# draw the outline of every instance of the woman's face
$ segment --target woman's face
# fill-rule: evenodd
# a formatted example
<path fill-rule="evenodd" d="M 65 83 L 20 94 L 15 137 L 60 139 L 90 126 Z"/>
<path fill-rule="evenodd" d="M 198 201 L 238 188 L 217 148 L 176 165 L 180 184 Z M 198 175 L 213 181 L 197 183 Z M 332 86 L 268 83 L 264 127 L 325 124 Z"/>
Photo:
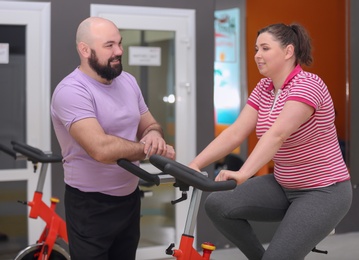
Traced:
<path fill-rule="evenodd" d="M 260 34 L 257 38 L 255 47 L 256 53 L 254 57 L 259 71 L 263 76 L 273 78 L 276 74 L 280 74 L 282 70 L 285 63 L 286 53 L 285 48 L 281 46 L 281 44 L 275 40 L 271 33 L 265 32 Z"/>

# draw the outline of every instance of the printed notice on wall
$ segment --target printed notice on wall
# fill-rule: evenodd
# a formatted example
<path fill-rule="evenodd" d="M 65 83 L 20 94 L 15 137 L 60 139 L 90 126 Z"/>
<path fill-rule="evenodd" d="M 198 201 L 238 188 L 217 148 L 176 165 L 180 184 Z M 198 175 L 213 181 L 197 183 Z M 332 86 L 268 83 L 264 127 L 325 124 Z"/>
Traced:
<path fill-rule="evenodd" d="M 9 62 L 9 43 L 0 43 L 0 64 L 8 64 Z"/>
<path fill-rule="evenodd" d="M 134 46 L 130 46 L 129 49 L 129 65 L 132 66 L 161 66 L 161 48 L 159 47 L 152 47 Z"/>

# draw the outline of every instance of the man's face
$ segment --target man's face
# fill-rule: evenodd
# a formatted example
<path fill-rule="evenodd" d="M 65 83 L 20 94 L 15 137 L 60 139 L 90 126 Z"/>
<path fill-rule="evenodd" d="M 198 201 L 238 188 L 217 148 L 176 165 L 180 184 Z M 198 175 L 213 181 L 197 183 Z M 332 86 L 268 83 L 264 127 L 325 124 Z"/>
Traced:
<path fill-rule="evenodd" d="M 115 78 L 121 74 L 123 69 L 122 62 L 121 60 L 122 56 L 116 56 L 112 58 L 108 59 L 106 64 L 102 64 L 100 63 L 95 50 L 91 49 L 91 56 L 88 60 L 89 66 L 101 77 L 109 81 L 113 80 Z M 111 65 L 111 62 L 113 62 L 116 64 Z"/>

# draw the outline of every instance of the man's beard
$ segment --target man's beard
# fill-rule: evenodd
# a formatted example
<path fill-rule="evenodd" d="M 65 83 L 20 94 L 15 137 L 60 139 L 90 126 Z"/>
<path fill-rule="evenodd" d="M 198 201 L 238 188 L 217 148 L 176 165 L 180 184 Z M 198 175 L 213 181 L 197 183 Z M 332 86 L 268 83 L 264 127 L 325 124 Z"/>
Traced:
<path fill-rule="evenodd" d="M 123 69 L 121 56 L 117 56 L 108 60 L 108 64 L 106 65 L 102 65 L 98 62 L 98 58 L 95 51 L 91 49 L 91 56 L 88 60 L 89 66 L 101 77 L 109 81 L 113 80 L 115 78 L 121 74 Z M 117 59 L 121 62 L 120 63 L 112 67 L 111 66 L 110 62 L 111 62 Z"/>

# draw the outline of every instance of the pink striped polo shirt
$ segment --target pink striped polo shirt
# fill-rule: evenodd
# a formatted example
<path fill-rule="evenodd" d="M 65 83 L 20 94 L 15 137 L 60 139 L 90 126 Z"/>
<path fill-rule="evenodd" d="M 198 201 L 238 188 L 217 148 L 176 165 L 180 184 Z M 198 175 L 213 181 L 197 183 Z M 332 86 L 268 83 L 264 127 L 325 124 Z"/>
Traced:
<path fill-rule="evenodd" d="M 257 138 L 260 138 L 272 125 L 282 110 L 286 101 L 291 100 L 302 102 L 313 107 L 315 111 L 308 121 L 301 125 L 297 131 L 293 133 L 284 143 L 274 156 L 273 160 L 275 164 L 274 171 L 274 175 L 279 184 L 288 189 L 305 189 L 323 187 L 331 185 L 335 183 L 351 179 L 342 156 L 338 141 L 336 129 L 334 122 L 335 116 L 334 108 L 332 99 L 325 83 L 316 75 L 305 71 L 298 65 L 288 77 L 279 91 L 276 98 L 274 91 L 274 87 L 271 79 L 267 78 L 263 78 L 257 85 L 249 97 L 247 103 L 258 111 L 258 119 L 256 129 Z"/>

